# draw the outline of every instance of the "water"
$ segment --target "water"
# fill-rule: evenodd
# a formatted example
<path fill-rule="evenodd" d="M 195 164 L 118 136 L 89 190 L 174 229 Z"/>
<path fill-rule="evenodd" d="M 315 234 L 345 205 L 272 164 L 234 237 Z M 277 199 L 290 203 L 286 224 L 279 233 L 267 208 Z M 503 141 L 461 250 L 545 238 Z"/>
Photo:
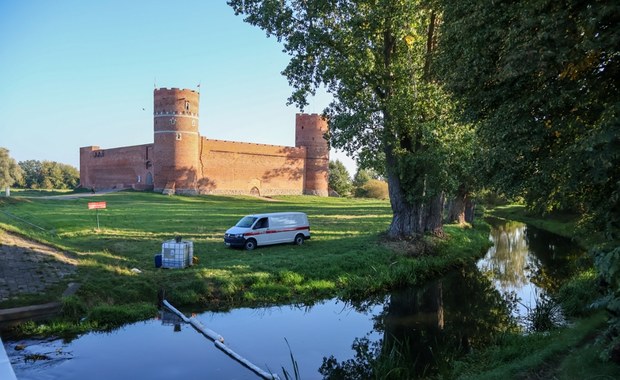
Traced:
<path fill-rule="evenodd" d="M 224 337 L 229 347 L 262 369 L 282 375 L 282 367 L 292 374 L 291 352 L 297 364 L 302 379 L 321 379 L 324 374 L 338 372 L 352 378 L 354 373 L 366 373 L 370 367 L 369 361 L 381 355 L 382 350 L 394 346 L 405 351 L 420 377 L 443 372 L 451 359 L 491 341 L 494 335 L 514 324 L 515 318 L 524 314 L 543 293 L 555 290 L 570 273 L 574 260 L 580 253 L 570 242 L 519 223 L 494 221 L 491 236 L 494 246 L 480 262 L 419 287 L 414 287 L 354 306 L 334 299 L 306 307 L 289 306 L 258 309 L 237 309 L 224 313 L 207 312 L 196 316 L 201 323 Z M 4 342 L 19 380 L 67 379 L 172 379 L 256 379 L 256 375 L 226 355 L 190 326 L 178 322 L 169 313 L 154 319 L 129 325 L 109 333 L 89 333 L 67 342 L 61 340 Z M 516 294 L 520 300 L 517 310 L 510 308 L 505 299 L 507 293 Z M 25 346 L 23 350 L 15 350 L 20 345 Z"/>

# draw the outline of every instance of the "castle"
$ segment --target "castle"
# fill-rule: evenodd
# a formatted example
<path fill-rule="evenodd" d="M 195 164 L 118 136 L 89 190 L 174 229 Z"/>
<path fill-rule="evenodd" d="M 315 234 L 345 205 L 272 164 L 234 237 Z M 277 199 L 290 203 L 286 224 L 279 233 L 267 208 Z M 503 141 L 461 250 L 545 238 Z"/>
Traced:
<path fill-rule="evenodd" d="M 270 196 L 306 194 L 328 196 L 329 145 L 323 136 L 327 131 L 327 123 L 319 114 L 296 114 L 295 147 L 215 140 L 199 136 L 199 92 L 187 89 L 169 88 L 154 89 L 154 143 L 108 149 L 92 146 L 80 148 L 80 179 L 82 187 L 95 189 L 128 188 L 139 190 L 151 190 L 168 194 L 229 194 Z"/>

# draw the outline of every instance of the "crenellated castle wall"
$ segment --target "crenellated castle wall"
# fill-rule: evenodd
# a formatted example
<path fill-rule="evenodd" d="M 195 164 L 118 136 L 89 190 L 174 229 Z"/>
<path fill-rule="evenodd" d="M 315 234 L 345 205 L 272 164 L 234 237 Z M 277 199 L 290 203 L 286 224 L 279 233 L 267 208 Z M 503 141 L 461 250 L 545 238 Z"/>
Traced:
<path fill-rule="evenodd" d="M 154 89 L 154 143 L 142 145 L 108 149 L 92 146 L 80 148 L 80 177 L 82 187 L 99 189 L 122 188 L 184 194 L 237 194 L 266 196 L 306 194 L 328 196 L 329 145 L 323 137 L 327 132 L 327 121 L 317 114 L 296 114 L 296 139 L 294 147 L 207 139 L 199 135 L 199 92 L 191 90 L 174 88 Z"/>
<path fill-rule="evenodd" d="M 201 159 L 203 164 L 202 179 L 199 190 L 200 193 L 215 194 L 248 194 L 264 196 L 279 195 L 301 195 L 304 191 L 306 147 L 292 147 L 214 140 L 203 138 Z"/>
<path fill-rule="evenodd" d="M 107 149 L 101 149 L 97 146 L 80 147 L 80 178 L 81 186 L 85 188 L 106 189 L 119 188 L 117 189 L 132 188 L 136 190 L 153 190 L 153 172 L 152 168 L 153 150 L 153 143 L 141 145 Z"/>

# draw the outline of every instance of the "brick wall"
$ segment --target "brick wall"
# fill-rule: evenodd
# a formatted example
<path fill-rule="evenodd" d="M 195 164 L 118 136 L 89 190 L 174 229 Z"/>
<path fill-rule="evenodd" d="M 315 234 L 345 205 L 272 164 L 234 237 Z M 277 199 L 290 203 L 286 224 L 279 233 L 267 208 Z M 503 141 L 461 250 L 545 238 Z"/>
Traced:
<path fill-rule="evenodd" d="M 250 194 L 263 196 L 303 194 L 304 186 L 305 161 L 306 151 L 304 147 L 292 147 L 225 141 L 202 138 L 201 161 L 203 166 L 201 183 L 199 185 L 199 192 L 211 194 Z"/>
<path fill-rule="evenodd" d="M 92 146 L 80 148 L 80 182 L 82 187 L 100 189 L 125 188 L 132 188 L 138 190 L 152 189 L 152 174 L 153 144 L 142 145 L 108 149 L 101 149 L 97 146 Z"/>

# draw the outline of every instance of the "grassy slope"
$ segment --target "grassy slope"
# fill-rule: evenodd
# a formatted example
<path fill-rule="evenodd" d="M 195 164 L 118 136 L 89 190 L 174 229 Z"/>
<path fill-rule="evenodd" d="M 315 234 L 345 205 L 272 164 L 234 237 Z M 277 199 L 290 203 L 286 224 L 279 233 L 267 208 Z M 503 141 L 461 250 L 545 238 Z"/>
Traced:
<path fill-rule="evenodd" d="M 0 201 L 0 226 L 78 254 L 80 266 L 76 280 L 83 285 L 77 296 L 69 301 L 65 311 L 78 317 L 87 311 L 92 319 L 107 323 L 116 323 L 148 316 L 153 310 L 158 289 L 164 289 L 169 299 L 177 305 L 213 309 L 290 302 L 309 302 L 337 295 L 354 298 L 423 280 L 480 255 L 488 243 L 486 226 L 471 230 L 464 230 L 454 226 L 445 227 L 451 242 L 440 242 L 441 255 L 413 259 L 400 255 L 382 244 L 380 236 L 387 228 L 391 219 L 389 203 L 384 201 L 317 197 L 283 197 L 270 201 L 249 197 L 171 197 L 150 193 L 123 192 L 102 196 L 69 200 L 17 199 Z M 312 239 L 302 246 L 282 245 L 260 248 L 251 252 L 226 248 L 223 243 L 223 233 L 245 214 L 284 211 L 306 211 L 311 223 Z M 153 255 L 160 251 L 162 242 L 177 235 L 193 240 L 199 264 L 184 270 L 155 269 Z M 101 231 L 96 231 L 95 211 L 87 210 L 87 201 L 107 201 L 107 209 L 99 212 Z M 22 221 L 23 219 L 48 231 L 44 232 Z M 143 273 L 134 274 L 131 268 L 139 268 Z"/>

